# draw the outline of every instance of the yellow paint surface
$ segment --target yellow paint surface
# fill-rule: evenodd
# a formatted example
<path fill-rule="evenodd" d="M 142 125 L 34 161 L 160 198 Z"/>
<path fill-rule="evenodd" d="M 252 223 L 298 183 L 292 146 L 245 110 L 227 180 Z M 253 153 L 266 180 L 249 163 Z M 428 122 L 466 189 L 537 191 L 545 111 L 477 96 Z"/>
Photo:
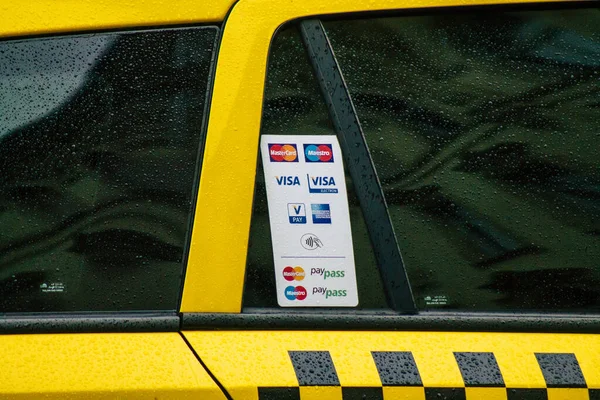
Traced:
<path fill-rule="evenodd" d="M 269 46 L 276 29 L 287 21 L 312 15 L 346 13 L 365 11 L 434 7 L 521 3 L 519 0 L 306 0 L 299 1 L 262 0 L 240 0 L 234 7 L 226 22 L 219 53 L 205 150 L 189 258 L 181 308 L 181 312 L 239 312 L 241 307 L 248 239 L 252 206 L 266 65 Z"/>
<path fill-rule="evenodd" d="M 0 398 L 61 399 L 109 399 L 122 398 L 145 399 L 225 399 L 222 393 L 202 367 L 178 333 L 114 333 L 110 334 L 56 334 L 34 335 L 4 335 L 0 342 Z"/>
<path fill-rule="evenodd" d="M 465 388 L 466 400 L 479 400 L 483 399 L 488 400 L 507 400 L 507 390 L 504 388 L 490 388 L 470 387 Z"/>
<path fill-rule="evenodd" d="M 548 400 L 589 400 L 589 395 L 587 389 L 579 389 L 557 388 L 548 389 Z"/>
<path fill-rule="evenodd" d="M 255 331 L 203 332 L 183 332 L 198 354 L 223 385 L 232 393 L 240 393 L 239 398 L 253 398 L 251 387 L 297 386 L 298 384 L 288 351 L 329 351 L 340 381 L 341 386 L 367 386 L 378 387 L 382 385 L 370 351 L 411 351 L 425 387 L 465 387 L 453 352 L 492 352 L 496 358 L 507 388 L 546 388 L 540 368 L 535 358 L 535 353 L 575 353 L 589 388 L 595 388 L 600 384 L 600 378 L 597 366 L 600 365 L 600 335 L 568 334 L 463 333 L 457 332 L 375 332 Z M 467 398 L 506 399 L 506 388 L 466 388 Z M 423 398 L 423 388 L 401 388 L 385 387 L 384 392 L 385 398 Z M 587 390 L 573 389 L 549 389 L 555 399 L 569 398 L 578 399 L 587 396 Z M 531 371 L 519 377 L 527 369 Z"/>
<path fill-rule="evenodd" d="M 171 1 L 153 0 L 130 1 L 124 0 L 2 0 L 0 4 L 0 37 L 29 35 L 36 34 L 132 27 L 149 26 L 222 21 L 235 0 L 175 0 Z"/>
<path fill-rule="evenodd" d="M 425 400 L 425 393 L 423 387 L 383 387 L 383 392 L 384 400 Z"/>
<path fill-rule="evenodd" d="M 322 386 L 320 387 L 300 387 L 300 398 L 303 400 L 321 400 L 325 399 L 332 400 L 342 400 L 342 392 L 341 387 L 332 387 Z"/>

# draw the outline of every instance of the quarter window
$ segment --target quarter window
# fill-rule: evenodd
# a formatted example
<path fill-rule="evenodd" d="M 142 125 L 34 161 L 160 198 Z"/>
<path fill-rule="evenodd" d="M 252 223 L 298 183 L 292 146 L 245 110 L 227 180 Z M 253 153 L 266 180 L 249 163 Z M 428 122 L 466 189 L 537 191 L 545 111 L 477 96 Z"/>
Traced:
<path fill-rule="evenodd" d="M 217 29 L 213 27 L 191 28 L 4 41 L 0 43 L 0 312 L 166 310 L 175 310 L 179 300 L 197 170 L 199 148 L 202 138 L 204 108 L 210 67 Z"/>
<path fill-rule="evenodd" d="M 544 10 L 503 10 L 498 8 L 424 15 L 397 15 L 387 17 L 315 21 L 323 26 L 348 90 L 382 188 L 402 261 L 393 267 L 406 271 L 418 310 L 450 309 L 468 311 L 597 311 L 600 306 L 600 225 L 600 159 L 597 154 L 600 113 L 600 10 L 555 8 Z M 317 85 L 305 86 L 313 78 L 311 64 L 300 54 L 308 54 L 298 38 L 294 47 L 280 45 L 308 21 L 298 21 L 277 33 L 273 43 L 266 88 L 262 133 L 290 133 L 290 120 L 300 134 L 333 133 L 331 118 L 337 118 L 326 93 L 314 94 Z M 272 260 L 265 249 L 258 267 L 257 242 L 268 243 L 266 206 L 259 172 L 251 236 L 246 294 L 250 293 L 256 273 L 272 274 Z M 373 254 L 373 228 L 356 235 L 354 230 L 363 223 L 363 212 L 351 213 L 355 253 Z M 383 278 L 358 274 L 359 297 L 367 298 L 393 286 Z M 382 271 L 380 252 L 371 266 L 357 264 L 357 270 Z M 354 180 L 348 195 L 351 203 L 355 198 L 354 188 L 366 182 Z M 252 304 L 269 305 L 275 300 L 274 294 L 262 289 L 271 302 L 261 300 Z M 330 66 L 316 56 L 317 67 L 326 71 Z M 341 138 L 346 128 L 336 126 L 335 133 Z M 266 227 L 257 230 L 259 215 Z M 380 222 L 366 218 L 366 227 Z M 378 283 L 370 289 L 365 278 Z M 295 60 L 285 67 L 281 60 Z"/>

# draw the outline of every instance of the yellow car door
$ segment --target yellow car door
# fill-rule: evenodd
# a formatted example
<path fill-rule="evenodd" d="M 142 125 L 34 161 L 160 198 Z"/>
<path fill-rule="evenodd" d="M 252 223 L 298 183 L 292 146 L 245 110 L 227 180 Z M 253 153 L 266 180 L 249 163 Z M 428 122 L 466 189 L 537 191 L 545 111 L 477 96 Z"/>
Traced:
<path fill-rule="evenodd" d="M 138 398 L 226 398 L 180 334 L 178 314 L 192 210 L 195 201 L 199 161 L 204 135 L 205 106 L 221 24 L 232 2 L 202 4 L 186 1 L 173 4 L 152 1 L 130 5 L 115 1 L 91 3 L 77 2 L 20 1 L 2 4 L 0 31 L 0 175 L 0 342 L 0 398 Z"/>
<path fill-rule="evenodd" d="M 197 209 L 181 310 L 185 337 L 231 398 L 573 399 L 598 397 L 596 322 L 598 258 L 595 142 L 598 38 L 598 7 L 592 3 L 438 2 L 279 2 L 242 0 L 233 7 L 225 26 L 218 59 Z M 343 162 L 344 173 L 328 190 L 311 163 Z M 358 305 L 339 299 L 357 289 Z M 354 259 L 335 264 L 335 260 L 350 250 Z M 338 245 L 339 236 L 351 237 L 351 246 Z M 351 232 L 338 223 L 341 219 L 350 220 Z M 347 211 L 337 207 L 347 201 Z"/>

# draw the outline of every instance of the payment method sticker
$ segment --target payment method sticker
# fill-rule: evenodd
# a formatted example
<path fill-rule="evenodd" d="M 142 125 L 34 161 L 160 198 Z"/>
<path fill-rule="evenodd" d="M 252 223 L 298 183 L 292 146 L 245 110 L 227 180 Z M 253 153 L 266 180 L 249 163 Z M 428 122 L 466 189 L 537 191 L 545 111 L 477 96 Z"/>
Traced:
<path fill-rule="evenodd" d="M 336 136 L 306 135 L 262 135 L 261 140 L 261 154 L 264 170 L 272 238 L 278 304 L 283 307 L 354 307 L 358 305 L 358 297 L 348 202 L 341 150 Z"/>

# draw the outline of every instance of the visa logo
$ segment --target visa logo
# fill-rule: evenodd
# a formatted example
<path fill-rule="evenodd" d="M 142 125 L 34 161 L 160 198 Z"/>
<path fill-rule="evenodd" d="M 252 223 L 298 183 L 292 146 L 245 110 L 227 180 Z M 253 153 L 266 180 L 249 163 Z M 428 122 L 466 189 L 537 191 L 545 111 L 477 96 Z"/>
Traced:
<path fill-rule="evenodd" d="M 329 176 L 316 176 L 310 177 L 307 173 L 307 177 L 309 189 L 309 193 L 338 193 L 338 189 L 334 186 L 336 185 L 334 178 Z"/>
<path fill-rule="evenodd" d="M 300 181 L 298 176 L 276 176 L 276 181 L 279 186 L 283 186 L 281 185 L 288 186 L 300 186 Z"/>

